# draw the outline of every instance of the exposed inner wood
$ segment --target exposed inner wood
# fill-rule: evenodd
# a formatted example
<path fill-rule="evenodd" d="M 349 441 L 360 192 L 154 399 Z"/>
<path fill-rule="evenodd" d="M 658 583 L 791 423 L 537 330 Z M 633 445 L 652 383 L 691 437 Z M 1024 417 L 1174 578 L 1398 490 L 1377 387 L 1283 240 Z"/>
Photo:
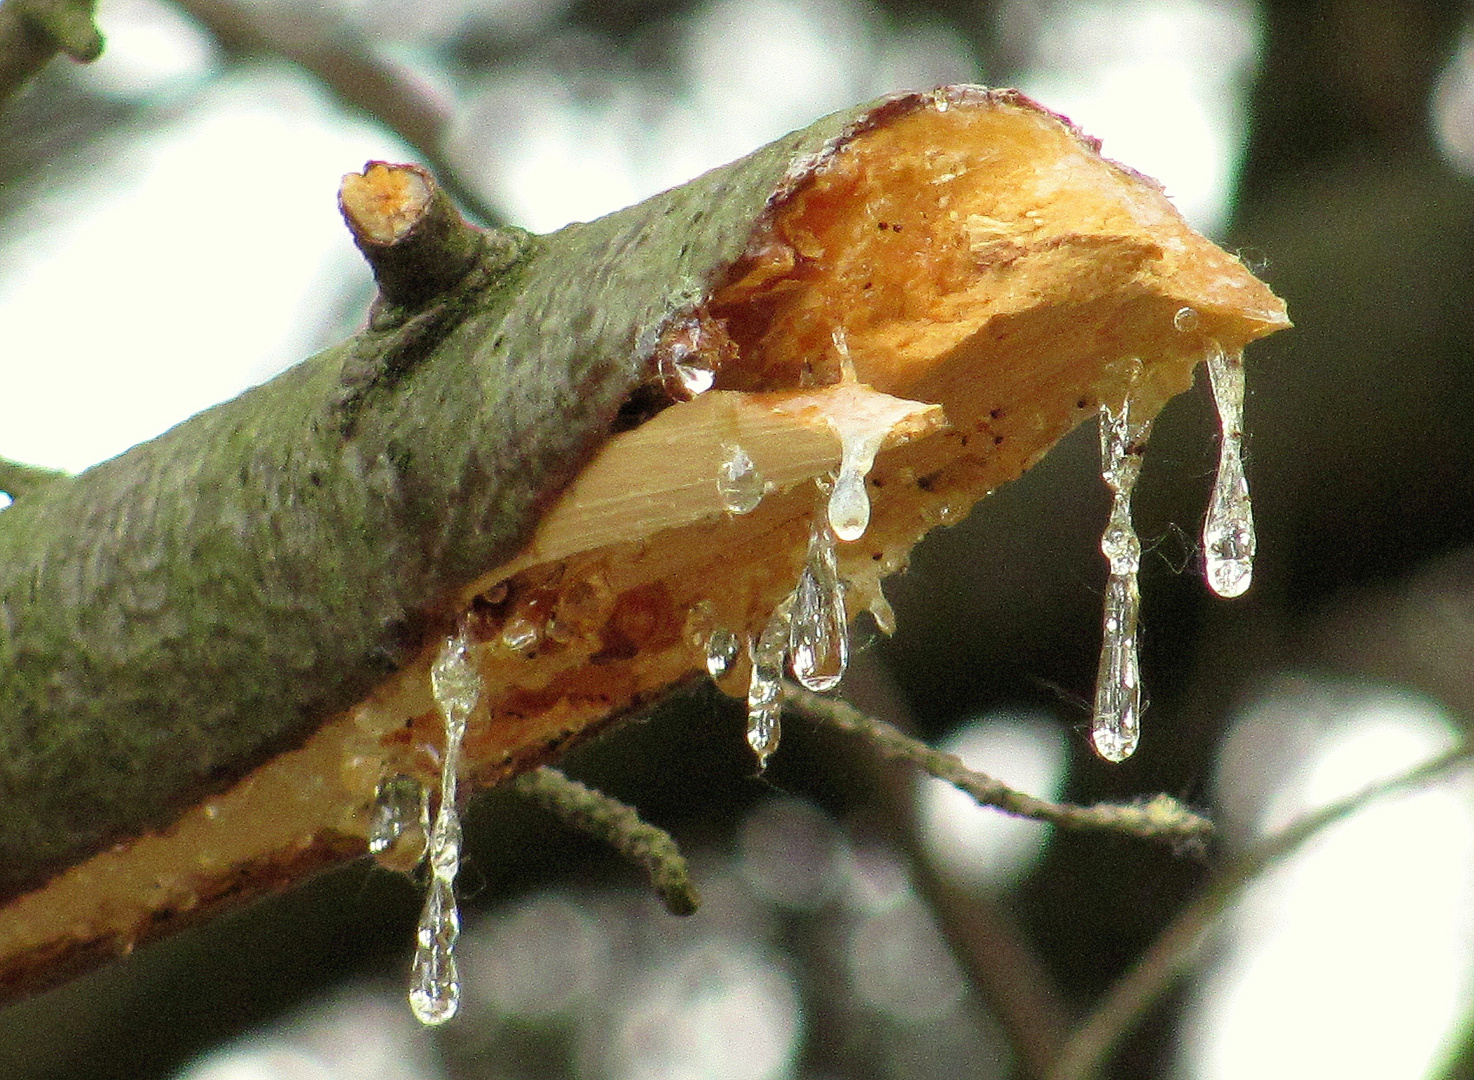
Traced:
<path fill-rule="evenodd" d="M 343 177 L 340 189 L 340 203 L 352 229 L 360 238 L 378 245 L 388 245 L 403 237 L 422 219 L 431 201 L 433 191 L 428 181 L 414 170 L 399 168 L 376 162 L 369 165 L 362 174 L 350 173 Z"/>
<path fill-rule="evenodd" d="M 718 625 L 750 640 L 794 584 L 821 497 L 814 481 L 832 474 L 840 462 L 836 423 L 870 424 L 886 439 L 867 484 L 874 512 L 867 533 L 838 552 L 852 614 L 880 604 L 880 579 L 903 568 L 914 543 L 935 525 L 959 521 L 981 496 L 1025 470 L 1068 430 L 1129 393 L 1148 415 L 1189 385 L 1210 338 L 1232 349 L 1288 325 L 1282 304 L 1236 260 L 1188 228 L 1154 184 L 1107 161 L 1059 119 L 1029 105 L 957 94 L 869 127 L 794 172 L 794 184 L 755 228 L 746 255 L 686 318 L 703 332 L 685 334 L 675 322 L 661 344 L 719 367 L 717 389 L 673 406 L 615 438 L 547 516 L 524 554 L 470 586 L 460 599 L 473 624 L 486 691 L 465 742 L 467 786 L 488 785 L 537 764 L 704 669 L 704 639 Z M 26 985 L 67 950 L 125 949 L 243 880 L 267 888 L 292 876 L 268 872 L 322 848 L 361 847 L 376 783 L 404 772 L 433 787 L 442 735 L 428 686 L 429 653 L 387 681 L 372 698 L 162 833 L 96 857 L 0 912 L 0 993 Z M 715 473 L 730 445 L 744 446 L 772 487 L 758 509 L 741 517 L 725 512 Z M 729 693 L 745 692 L 745 657 L 722 681 Z M 1192 332 L 1176 330 L 1173 315 L 1186 306 L 1198 313 Z"/>

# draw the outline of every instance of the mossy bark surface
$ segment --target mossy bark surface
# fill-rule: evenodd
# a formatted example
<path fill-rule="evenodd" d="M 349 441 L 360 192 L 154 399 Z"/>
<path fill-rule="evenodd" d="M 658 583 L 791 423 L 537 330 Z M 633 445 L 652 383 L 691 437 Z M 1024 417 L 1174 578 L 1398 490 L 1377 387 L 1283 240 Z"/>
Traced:
<path fill-rule="evenodd" d="M 428 322 L 411 313 L 388 329 L 370 330 L 96 468 L 26 494 L 0 515 L 0 899 L 33 888 L 55 871 L 122 837 L 166 826 L 181 809 L 232 782 L 359 699 L 447 624 L 443 605 L 462 585 L 515 554 L 546 507 L 606 439 L 631 393 L 650 380 L 649 359 L 663 326 L 705 298 L 713 275 L 740 255 L 755 220 L 793 166 L 851 121 L 841 114 L 634 208 L 544 237 L 502 234 L 473 288 Z M 345 388 L 352 391 L 353 423 L 344 425 Z"/>

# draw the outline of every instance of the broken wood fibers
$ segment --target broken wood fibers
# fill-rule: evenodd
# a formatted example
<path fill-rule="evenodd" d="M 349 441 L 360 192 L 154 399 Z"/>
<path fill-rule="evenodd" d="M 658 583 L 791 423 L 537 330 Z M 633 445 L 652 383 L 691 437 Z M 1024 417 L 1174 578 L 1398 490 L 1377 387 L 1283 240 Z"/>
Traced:
<path fill-rule="evenodd" d="M 838 547 L 851 615 L 879 603 L 879 580 L 903 568 L 912 545 L 934 525 L 960 520 L 981 496 L 1025 470 L 1069 430 L 1130 391 L 1138 415 L 1151 416 L 1189 384 L 1210 340 L 1231 350 L 1288 325 L 1283 304 L 1237 261 L 1188 227 L 1154 182 L 1100 157 L 1097 143 L 1016 92 L 958 87 L 894 98 L 819 123 L 760 153 L 786 162 L 744 237 L 701 281 L 672 276 L 666 312 L 635 347 L 675 404 L 608 440 L 510 561 L 466 577 L 453 607 L 470 615 L 486 690 L 465 742 L 467 787 L 486 787 L 534 766 L 704 670 L 704 637 L 717 626 L 750 640 L 795 583 L 818 502 L 815 480 L 835 472 L 840 450 L 832 421 L 876 425 L 888 435 L 867 484 L 874 512 L 864 537 Z M 172 928 L 365 851 L 366 819 L 378 780 L 403 772 L 434 786 L 441 729 L 427 681 L 434 642 L 361 701 L 158 832 L 122 843 L 68 869 L 0 911 L 0 984 L 10 996 L 47 985 Z M 714 479 L 729 445 L 744 446 L 771 487 L 759 507 L 743 517 L 725 513 Z M 687 194 L 732 189 L 742 161 L 626 212 L 656 230 L 681 206 L 690 246 L 705 241 Z M 684 401 L 677 365 L 713 368 L 716 388 Z M 748 669 L 744 657 L 720 685 L 741 695 Z M 1198 313 L 1193 330 L 1176 330 L 1173 315 L 1186 306 Z M 594 222 L 545 238 L 576 244 Z"/>

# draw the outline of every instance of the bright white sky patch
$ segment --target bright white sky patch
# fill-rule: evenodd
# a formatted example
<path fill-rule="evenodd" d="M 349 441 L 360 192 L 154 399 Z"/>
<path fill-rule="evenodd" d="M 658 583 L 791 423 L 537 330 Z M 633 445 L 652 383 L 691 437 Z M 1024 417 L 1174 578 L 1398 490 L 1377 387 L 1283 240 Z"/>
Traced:
<path fill-rule="evenodd" d="M 72 75 L 95 91 L 126 97 L 141 96 L 209 75 L 217 62 L 217 50 L 208 35 L 180 12 L 177 6 L 157 0 L 107 0 L 98 7 L 97 21 L 107 43 L 99 60 L 75 68 Z"/>
<path fill-rule="evenodd" d="M 583 37 L 566 45 L 587 58 L 572 79 L 569 71 L 545 65 L 504 73 L 485 83 L 457 126 L 453 149 L 471 176 L 489 177 L 487 192 L 519 225 L 548 232 L 573 220 L 588 220 L 628 205 L 734 159 L 821 116 L 890 91 L 929 88 L 943 82 L 973 81 L 977 76 L 971 50 L 953 30 L 938 23 L 917 22 L 889 33 L 873 20 L 873 11 L 851 0 L 714 0 L 693 10 L 677 36 L 675 71 L 651 77 L 623 68 L 608 42 Z"/>
<path fill-rule="evenodd" d="M 793 979 L 764 952 L 750 943 L 712 939 L 698 944 L 650 972 L 646 982 L 621 1001 L 608 1040 L 601 1040 L 592 1074 L 616 1080 L 780 1080 L 791 1075 L 802 1032 L 802 1011 Z"/>
<path fill-rule="evenodd" d="M 1049 826 L 979 806 L 973 798 L 941 780 L 922 778 L 919 800 L 922 840 L 929 855 L 946 876 L 966 886 L 1002 887 L 1022 876 L 1038 862 L 1049 834 Z M 1068 751 L 1065 735 L 1058 723 L 1044 715 L 998 713 L 962 727 L 941 744 L 941 749 L 959 756 L 969 767 L 999 779 L 1018 790 L 1048 800 L 1056 800 L 1065 782 Z"/>
<path fill-rule="evenodd" d="M 0 249 L 0 356 L 5 357 L 7 413 L 0 435 L 0 456 L 74 471 L 116 454 L 302 358 L 322 309 L 341 296 L 346 282 L 367 277 L 334 203 L 339 177 L 372 157 L 403 157 L 397 143 L 338 116 L 294 78 L 260 69 L 219 83 L 175 126 L 133 145 L 20 216 L 36 224 Z"/>
<path fill-rule="evenodd" d="M 1449 162 L 1465 173 L 1474 173 L 1474 21 L 1466 25 L 1458 40 L 1455 50 L 1436 81 L 1430 103 L 1432 127 L 1440 148 Z"/>
<path fill-rule="evenodd" d="M 1468 1010 L 1474 975 L 1474 784 L 1467 777 L 1400 798 L 1381 800 L 1327 832 L 1257 884 L 1238 907 L 1227 928 L 1224 947 L 1200 983 L 1187 1023 L 1184 1056 L 1188 1076 L 1205 1080 L 1299 1080 L 1312 1075 L 1348 1080 L 1416 1080 L 1426 1075 L 1453 1027 Z M 1309 754 L 1271 790 L 1260 812 L 1261 831 L 1272 831 L 1306 812 L 1437 754 L 1453 742 L 1453 726 L 1435 706 L 1421 698 L 1387 692 L 1331 695 L 1316 687 L 1299 696 L 1320 733 Z M 1254 712 L 1284 712 L 1283 699 L 1252 711 L 1239 722 L 1270 741 L 1275 728 L 1258 722 Z"/>
<path fill-rule="evenodd" d="M 1227 219 L 1235 176 L 1247 139 L 1244 92 L 1257 60 L 1260 34 L 1256 9 L 1246 0 L 1128 0 L 1121 2 L 1088 0 L 1071 4 L 1013 4 L 1003 17 L 1029 18 L 1037 33 L 1030 68 L 1019 77 L 1019 86 L 1049 108 L 1068 116 L 1087 133 L 1103 140 L 1102 153 L 1160 181 L 1180 211 L 1196 227 L 1210 233 L 1220 229 Z"/>

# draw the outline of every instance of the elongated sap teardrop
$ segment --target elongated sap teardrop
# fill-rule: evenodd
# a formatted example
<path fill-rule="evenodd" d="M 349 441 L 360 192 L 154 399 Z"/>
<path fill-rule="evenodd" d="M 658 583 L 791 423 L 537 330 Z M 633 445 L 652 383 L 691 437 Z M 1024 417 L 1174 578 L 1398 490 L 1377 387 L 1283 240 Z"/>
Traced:
<path fill-rule="evenodd" d="M 460 925 L 454 890 L 461 852 L 461 828 L 456 805 L 458 772 L 462 743 L 468 722 L 478 702 L 481 690 L 480 675 L 470 654 L 470 646 L 464 628 L 446 641 L 431 668 L 431 690 L 442 716 L 445 738 L 441 777 L 440 804 L 427 847 L 431 878 L 417 930 L 409 996 L 412 1011 L 425 1026 L 440 1025 L 453 1017 L 459 1009 L 460 986 L 454 953 Z"/>
<path fill-rule="evenodd" d="M 748 696 L 747 741 L 758 758 L 760 768 L 765 767 L 767 760 L 778 747 L 781 731 L 781 686 L 789 639 L 790 599 L 785 599 L 774 611 L 751 651 L 752 665 Z"/>
<path fill-rule="evenodd" d="M 1141 690 L 1137 643 L 1140 598 L 1137 578 L 1140 561 L 1140 544 L 1132 523 L 1131 496 L 1140 471 L 1142 453 L 1151 423 L 1133 420 L 1129 398 L 1118 411 L 1102 404 L 1100 413 L 1101 475 L 1112 493 L 1112 509 L 1099 546 L 1110 567 L 1104 602 L 1102 646 L 1096 686 L 1091 732 L 1092 744 L 1100 756 L 1116 763 L 1134 753 L 1140 735 Z"/>
<path fill-rule="evenodd" d="M 1210 345 L 1207 360 L 1210 381 L 1220 422 L 1220 451 L 1218 467 L 1203 530 L 1206 581 L 1216 594 L 1227 598 L 1240 596 L 1250 587 L 1256 543 L 1249 490 L 1242 462 L 1244 375 L 1241 353 L 1228 354 L 1215 342 Z"/>
<path fill-rule="evenodd" d="M 788 646 L 792 671 L 798 682 L 810 691 L 821 692 L 833 689 L 843 677 L 848 661 L 848 630 L 843 588 L 838 574 L 833 533 L 826 518 L 816 515 L 813 525 L 804 568 L 792 599 Z"/>

